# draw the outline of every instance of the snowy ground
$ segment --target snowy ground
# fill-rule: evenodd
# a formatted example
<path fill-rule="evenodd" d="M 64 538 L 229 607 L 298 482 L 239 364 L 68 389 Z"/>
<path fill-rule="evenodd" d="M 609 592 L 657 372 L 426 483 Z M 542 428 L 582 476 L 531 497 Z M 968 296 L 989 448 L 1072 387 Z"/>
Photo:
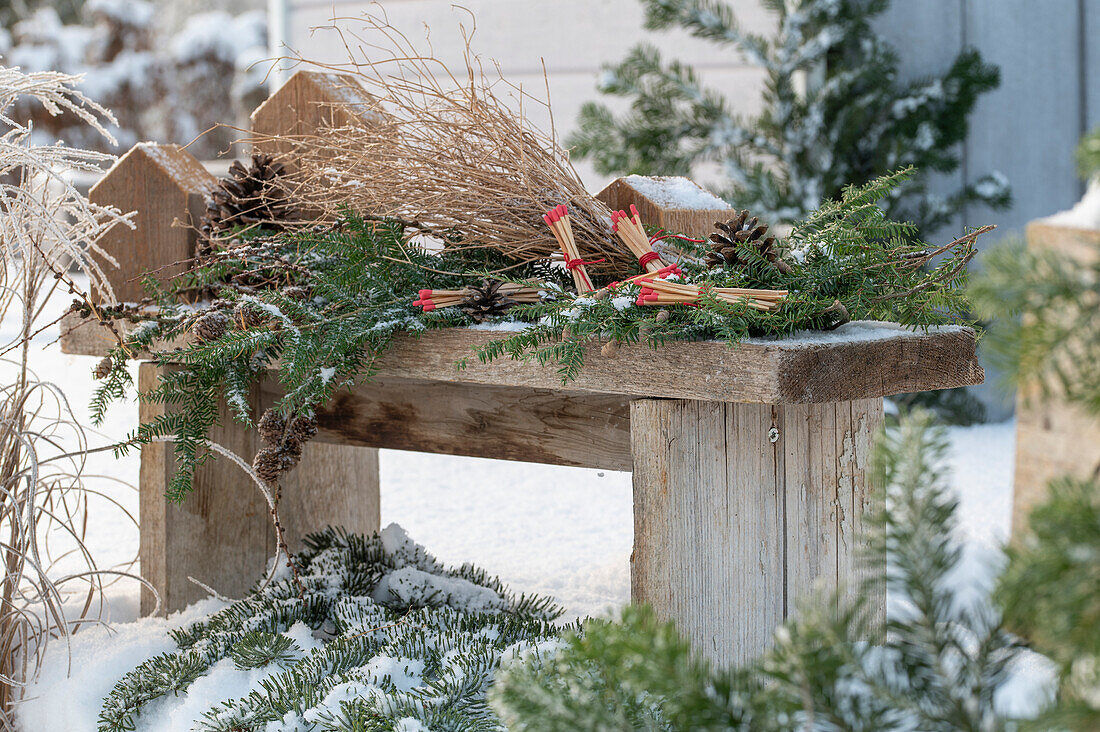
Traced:
<path fill-rule="evenodd" d="M 390 451 L 382 451 L 382 525 L 395 521 L 445 563 L 473 562 L 498 575 L 515 590 L 553 595 L 566 606 L 571 617 L 605 613 L 629 600 L 629 557 L 632 539 L 630 474 Z M 193 610 L 170 621 L 148 619 L 117 627 L 111 636 L 101 629 L 81 633 L 74 639 L 71 665 L 60 646 L 56 647 L 23 715 L 26 730 L 94 730 L 99 701 L 123 672 L 141 660 L 170 647 L 162 632 L 169 623 L 181 624 L 197 616 Z M 953 479 L 962 500 L 962 532 L 970 547 L 968 562 L 955 580 L 961 588 L 978 588 L 987 583 L 998 546 L 1008 537 L 1014 442 L 1013 422 L 951 429 Z M 137 528 L 123 512 L 103 502 L 95 506 L 88 542 L 102 566 L 125 562 L 137 553 Z M 85 418 L 94 359 L 59 355 L 55 346 L 36 352 L 33 364 L 41 377 L 64 385 L 78 415 Z M 136 484 L 138 465 L 136 455 L 118 461 L 107 452 L 91 457 L 91 470 Z M 125 580 L 112 587 L 111 621 L 122 622 L 136 618 L 138 587 Z M 116 406 L 102 432 L 117 438 L 136 425 L 136 405 Z M 98 484 L 136 515 L 137 493 L 102 480 Z"/>

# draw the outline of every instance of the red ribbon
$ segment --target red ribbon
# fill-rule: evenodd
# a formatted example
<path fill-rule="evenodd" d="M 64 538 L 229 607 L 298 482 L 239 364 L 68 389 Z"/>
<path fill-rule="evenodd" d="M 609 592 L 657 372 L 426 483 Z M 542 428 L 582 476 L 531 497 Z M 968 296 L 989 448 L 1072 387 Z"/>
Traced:
<path fill-rule="evenodd" d="M 651 251 L 643 254 L 639 259 L 639 265 L 643 268 L 645 268 L 647 264 L 660 258 L 659 254 L 653 251 Z"/>

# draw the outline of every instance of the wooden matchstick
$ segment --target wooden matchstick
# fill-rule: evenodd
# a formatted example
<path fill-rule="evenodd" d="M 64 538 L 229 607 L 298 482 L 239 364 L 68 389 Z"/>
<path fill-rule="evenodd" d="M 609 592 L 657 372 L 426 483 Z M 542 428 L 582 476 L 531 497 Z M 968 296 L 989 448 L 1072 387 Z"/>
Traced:
<path fill-rule="evenodd" d="M 636 207 L 632 203 L 631 208 L 633 218 L 627 215 L 625 211 L 620 210 L 612 213 L 613 227 L 632 254 L 638 258 L 639 265 L 648 272 L 655 273 L 667 266 L 652 248 L 641 223 Z"/>
<path fill-rule="evenodd" d="M 563 205 L 559 205 L 543 216 L 544 220 L 551 229 L 562 251 L 566 266 L 573 278 L 578 293 L 582 294 L 590 292 L 595 289 L 590 277 L 585 268 L 585 262 L 580 258 L 573 234 L 567 207 Z"/>

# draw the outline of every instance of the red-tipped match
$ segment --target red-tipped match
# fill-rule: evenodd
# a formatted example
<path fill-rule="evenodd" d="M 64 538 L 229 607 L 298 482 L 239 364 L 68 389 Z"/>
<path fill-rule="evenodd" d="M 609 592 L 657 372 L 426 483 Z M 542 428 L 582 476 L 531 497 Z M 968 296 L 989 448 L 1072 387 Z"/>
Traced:
<path fill-rule="evenodd" d="M 423 299 L 430 300 L 432 296 L 433 290 L 429 289 L 422 289 L 418 291 L 418 296 Z"/>
<path fill-rule="evenodd" d="M 635 205 L 631 203 L 630 208 L 631 214 L 635 217 L 640 217 Z"/>
<path fill-rule="evenodd" d="M 430 301 L 423 305 L 423 311 L 428 312 L 437 308 L 434 303 Z"/>
<path fill-rule="evenodd" d="M 568 207 L 564 204 L 560 206 L 562 214 L 563 217 L 569 215 Z"/>
<path fill-rule="evenodd" d="M 635 304 L 639 306 L 644 306 L 645 304 L 645 300 L 640 294 L 636 300 Z"/>
<path fill-rule="evenodd" d="M 552 221 L 549 215 L 550 214 L 543 214 L 543 219 L 547 226 L 552 228 Z"/>

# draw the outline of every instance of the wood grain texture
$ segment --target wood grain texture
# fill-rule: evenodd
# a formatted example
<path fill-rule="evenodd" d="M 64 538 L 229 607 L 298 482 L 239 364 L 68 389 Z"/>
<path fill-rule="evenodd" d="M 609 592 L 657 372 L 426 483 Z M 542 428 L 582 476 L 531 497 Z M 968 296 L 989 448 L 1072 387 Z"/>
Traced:
<path fill-rule="evenodd" d="M 1035 383 L 1019 388 L 1017 398 L 1015 473 L 1012 530 L 1013 537 L 1018 538 L 1026 528 L 1027 516 L 1033 507 L 1044 500 L 1048 494 L 1047 485 L 1052 479 L 1065 475 L 1084 477 L 1091 475 L 1100 465 L 1100 420 L 1081 409 L 1055 396 L 1043 396 Z M 1027 227 L 1029 249 L 1055 251 L 1069 259 L 1085 263 L 1093 262 L 1100 252 L 1100 230 L 1083 230 L 1052 225 L 1038 220 Z"/>
<path fill-rule="evenodd" d="M 628 212 L 631 204 L 636 206 L 643 224 L 690 235 L 704 235 L 714 231 L 714 222 L 730 219 L 733 209 L 685 209 L 663 207 L 639 192 L 624 178 L 618 178 L 609 184 L 594 197 L 606 204 L 613 210 L 624 210 Z"/>
<path fill-rule="evenodd" d="M 629 419 L 629 403 L 626 397 L 518 387 L 495 387 L 385 378 L 337 394 L 333 401 L 317 411 L 319 432 L 314 441 L 343 444 L 624 471 L 631 470 Z M 267 382 L 264 389 L 275 389 L 277 385 Z"/>
<path fill-rule="evenodd" d="M 866 479 L 870 437 L 883 420 L 882 400 L 782 406 L 643 399 L 632 402 L 631 413 L 635 508 L 635 544 L 632 559 L 632 600 L 651 604 L 662 618 L 673 619 L 707 657 L 721 664 L 741 663 L 757 656 L 769 645 L 773 631 L 813 589 L 856 588 L 867 570 L 853 560 L 862 539 L 862 520 L 871 502 Z M 869 600 L 878 617 L 884 617 L 885 593 L 877 589 Z"/>
<path fill-rule="evenodd" d="M 100 245 L 120 264 L 117 268 L 107 262 L 102 263 L 117 301 L 139 301 L 144 295 L 141 278 L 147 272 L 162 282 L 184 270 L 182 262 L 194 256 L 198 224 L 205 209 L 205 200 L 216 184 L 216 180 L 190 153 L 176 145 L 141 143 L 122 156 L 89 193 L 89 200 L 96 204 L 116 207 L 123 212 L 136 211 L 135 228 L 115 226 L 100 241 Z"/>
<path fill-rule="evenodd" d="M 629 396 L 763 403 L 822 403 L 887 396 L 892 394 L 949 388 L 981 383 L 985 375 L 975 356 L 975 334 L 971 329 L 954 327 L 911 332 L 884 324 L 852 325 L 880 329 L 877 339 L 822 341 L 814 335 L 773 341 L 751 340 L 732 347 L 723 342 L 675 342 L 656 349 L 636 344 L 624 344 L 615 358 L 602 357 L 599 343 L 588 347 L 585 366 L 577 379 L 564 385 L 554 367 L 542 367 L 533 361 L 502 359 L 485 365 L 474 359 L 472 350 L 504 335 L 490 331 L 455 328 L 428 332 L 417 338 L 400 336 L 378 362 L 378 378 L 400 378 L 460 384 L 476 384 Z M 97 324 L 68 315 L 61 322 L 61 346 L 64 353 L 102 356 L 115 344 L 109 332 Z M 457 370 L 456 362 L 469 358 L 468 369 Z M 120 332 L 133 326 L 120 324 Z"/>
<path fill-rule="evenodd" d="M 332 72 L 301 70 L 296 72 L 268 99 L 251 113 L 251 129 L 258 139 L 254 142 L 256 149 L 279 158 L 292 172 L 296 167 L 293 157 L 294 143 L 276 140 L 275 137 L 290 138 L 313 134 L 326 127 L 337 127 L 350 123 L 353 119 L 376 115 L 376 102 L 351 75 Z"/>
<path fill-rule="evenodd" d="M 176 470 L 171 444 L 159 443 L 142 448 L 140 475 L 139 516 L 141 530 L 139 550 L 142 572 L 161 595 L 161 612 L 174 612 L 207 595 L 205 591 L 187 578 L 192 576 L 231 598 L 244 596 L 263 572 L 276 547 L 267 503 L 249 477 L 225 458 L 213 458 L 196 471 L 193 492 L 181 503 L 170 502 L 165 496 L 166 485 Z M 379 529 L 378 466 L 377 450 L 352 446 L 310 443 L 306 446 L 300 466 L 284 478 L 281 517 L 292 552 L 300 549 L 302 536 L 335 522 L 351 531 L 369 533 Z M 210 439 L 249 461 L 259 445 L 256 432 L 235 422 L 223 404 L 222 425 L 211 431 Z M 147 362 L 139 368 L 139 389 L 146 390 L 156 385 L 160 368 Z M 143 423 L 161 414 L 161 405 L 142 403 L 139 417 Z M 152 613 L 156 601 L 151 593 L 143 592 L 142 613 Z M 256 409 L 264 407 L 265 392 L 257 386 L 251 398 Z"/>

